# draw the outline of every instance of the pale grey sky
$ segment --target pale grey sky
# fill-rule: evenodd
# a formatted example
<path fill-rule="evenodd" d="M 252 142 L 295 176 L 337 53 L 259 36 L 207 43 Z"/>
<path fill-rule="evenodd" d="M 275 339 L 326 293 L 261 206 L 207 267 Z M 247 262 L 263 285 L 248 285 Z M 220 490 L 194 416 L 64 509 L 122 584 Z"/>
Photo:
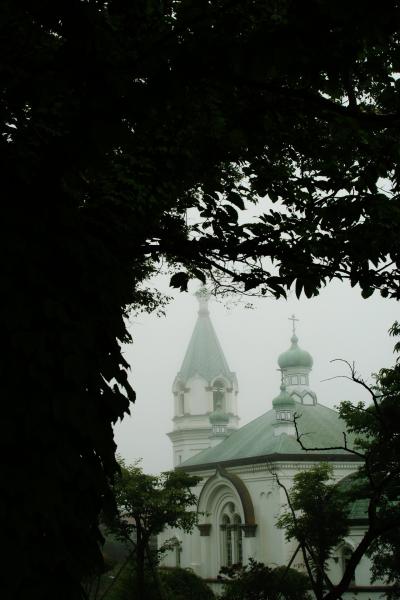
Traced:
<path fill-rule="evenodd" d="M 398 303 L 375 294 L 367 300 L 362 299 L 358 289 L 351 289 L 348 284 L 339 282 L 328 285 L 318 298 L 297 300 L 293 293 L 288 300 L 262 299 L 254 300 L 254 310 L 245 309 L 243 304 L 233 305 L 228 309 L 224 304 L 210 300 L 211 318 L 231 370 L 236 372 L 239 385 L 239 412 L 242 426 L 270 409 L 274 398 L 279 392 L 280 378 L 277 362 L 278 355 L 290 347 L 291 323 L 288 319 L 293 312 L 300 320 L 297 324 L 298 344 L 313 355 L 314 365 L 309 384 L 317 394 L 319 402 L 332 407 L 343 399 L 357 400 L 366 398 L 365 392 L 358 386 L 344 379 L 322 380 L 347 372 L 344 364 L 328 362 L 336 357 L 356 362 L 358 373 L 368 380 L 371 373 L 394 363 L 393 346 L 396 341 L 388 336 L 387 331 L 398 315 Z M 131 367 L 130 380 L 137 394 L 137 399 L 131 410 L 131 415 L 116 425 L 115 431 L 119 454 L 129 462 L 141 458 L 144 471 L 154 473 L 172 468 L 172 447 L 166 433 L 172 429 L 173 401 L 171 386 L 180 367 L 197 318 L 198 303 L 193 294 L 198 287 L 194 283 L 189 293 L 175 292 L 168 288 L 168 277 L 158 277 L 154 284 L 175 297 L 166 310 L 166 317 L 143 315 L 132 317 L 129 325 L 134 344 L 124 347 L 124 355 Z"/>

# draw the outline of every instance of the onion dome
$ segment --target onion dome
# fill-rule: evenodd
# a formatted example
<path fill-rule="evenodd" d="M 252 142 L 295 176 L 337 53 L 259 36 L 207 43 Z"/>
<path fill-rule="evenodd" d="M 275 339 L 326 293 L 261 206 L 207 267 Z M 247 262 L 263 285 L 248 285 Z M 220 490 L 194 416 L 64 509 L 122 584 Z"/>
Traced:
<path fill-rule="evenodd" d="M 294 399 L 290 396 L 286 389 L 286 386 L 283 382 L 280 387 L 280 393 L 272 402 L 274 409 L 284 408 L 288 408 L 295 407 L 296 404 Z"/>
<path fill-rule="evenodd" d="M 214 425 L 227 425 L 229 421 L 229 416 L 220 409 L 217 408 L 217 409 L 210 414 L 209 419 L 211 424 Z"/>
<path fill-rule="evenodd" d="M 298 339 L 295 333 L 291 336 L 291 347 L 285 352 L 280 355 L 278 359 L 279 368 L 284 369 L 296 367 L 299 367 L 311 369 L 313 364 L 313 360 L 310 354 L 306 351 L 301 349 L 298 345 Z"/>

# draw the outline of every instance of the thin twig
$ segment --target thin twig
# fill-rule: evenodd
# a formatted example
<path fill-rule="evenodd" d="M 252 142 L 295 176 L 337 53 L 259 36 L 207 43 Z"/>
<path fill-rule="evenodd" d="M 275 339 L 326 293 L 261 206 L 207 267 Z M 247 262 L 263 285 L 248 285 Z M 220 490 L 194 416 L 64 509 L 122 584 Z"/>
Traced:
<path fill-rule="evenodd" d="M 347 443 L 347 437 L 345 432 L 343 432 L 344 440 L 344 445 L 340 446 L 310 447 L 306 447 L 300 439 L 305 435 L 309 434 L 305 433 L 300 434 L 298 428 L 297 421 L 302 416 L 295 412 L 293 416 L 293 421 L 296 433 L 296 437 L 297 441 L 302 449 L 309 452 L 316 451 L 342 450 L 359 457 L 365 461 L 366 455 L 349 447 Z"/>

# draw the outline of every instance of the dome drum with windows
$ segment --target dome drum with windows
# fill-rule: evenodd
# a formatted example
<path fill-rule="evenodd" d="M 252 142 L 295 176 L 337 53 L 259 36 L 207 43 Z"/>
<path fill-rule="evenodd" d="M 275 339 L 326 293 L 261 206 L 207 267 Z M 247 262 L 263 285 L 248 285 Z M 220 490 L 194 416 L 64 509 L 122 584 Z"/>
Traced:
<path fill-rule="evenodd" d="M 314 391 L 309 388 L 309 377 L 313 364 L 313 359 L 309 352 L 299 347 L 295 328 L 296 318 L 294 314 L 290 318 L 293 328 L 290 348 L 279 356 L 278 360 L 278 364 L 282 374 L 282 381 L 286 386 L 287 393 L 296 401 L 304 404 L 308 404 L 312 405 L 317 403 L 317 397 Z"/>

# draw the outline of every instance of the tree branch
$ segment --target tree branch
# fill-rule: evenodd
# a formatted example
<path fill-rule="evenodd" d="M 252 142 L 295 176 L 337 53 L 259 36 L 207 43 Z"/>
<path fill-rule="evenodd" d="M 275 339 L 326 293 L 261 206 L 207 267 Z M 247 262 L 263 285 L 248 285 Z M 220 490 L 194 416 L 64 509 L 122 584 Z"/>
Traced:
<path fill-rule="evenodd" d="M 356 375 L 355 367 L 354 363 L 350 364 L 348 360 L 337 358 L 330 360 L 330 362 L 343 362 L 349 367 L 351 375 L 350 379 L 354 382 L 358 384 L 368 391 L 368 392 L 372 398 L 375 409 L 378 417 L 383 427 L 387 430 L 386 424 L 383 418 L 382 412 L 378 402 L 378 398 L 371 388 L 366 384 L 364 380 Z"/>
<path fill-rule="evenodd" d="M 340 596 L 346 592 L 354 575 L 355 569 L 375 538 L 375 535 L 369 528 L 349 560 L 344 574 L 340 582 L 336 585 L 324 596 L 324 600 L 337 600 Z"/>
<path fill-rule="evenodd" d="M 347 437 L 345 432 L 343 432 L 344 442 L 344 446 L 336 446 L 314 447 L 305 447 L 301 439 L 304 435 L 309 435 L 309 433 L 299 433 L 297 422 L 302 415 L 294 413 L 293 417 L 293 421 L 296 433 L 296 437 L 297 441 L 302 449 L 309 452 L 314 451 L 340 450 L 346 451 L 359 457 L 363 460 L 367 457 L 362 453 L 353 449 L 348 447 L 347 442 Z"/>

